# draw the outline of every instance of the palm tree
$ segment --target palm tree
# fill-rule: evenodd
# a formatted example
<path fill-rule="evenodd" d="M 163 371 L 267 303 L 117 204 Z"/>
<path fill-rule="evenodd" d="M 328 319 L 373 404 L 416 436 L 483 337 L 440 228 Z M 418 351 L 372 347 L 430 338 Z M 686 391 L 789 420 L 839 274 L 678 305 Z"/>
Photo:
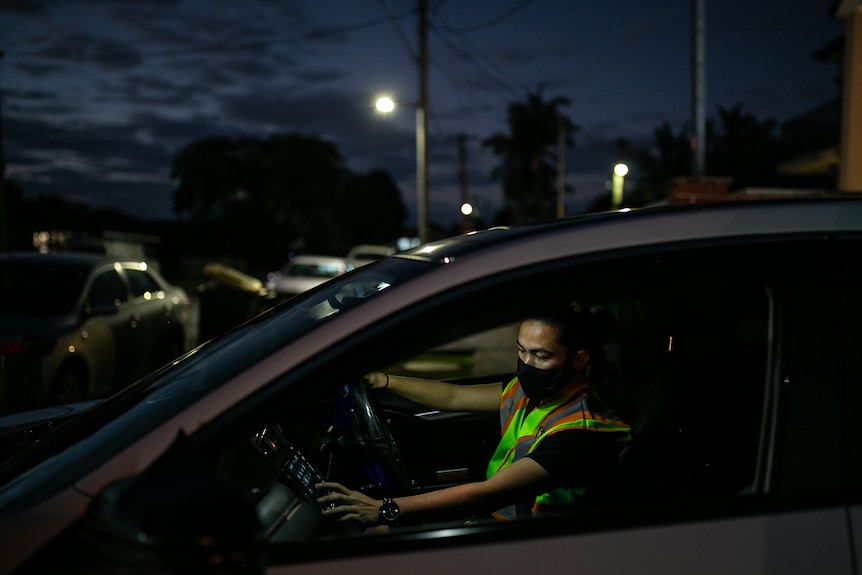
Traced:
<path fill-rule="evenodd" d="M 654 149 L 644 149 L 635 151 L 634 159 L 642 176 L 637 182 L 633 191 L 627 201 L 627 205 L 642 206 L 663 198 L 666 191 L 666 187 L 671 178 L 687 175 L 691 169 L 691 149 L 689 139 L 689 128 L 684 125 L 676 135 L 668 122 L 664 122 L 653 131 Z M 603 210 L 609 208 L 609 201 L 607 206 L 603 206 Z"/>
<path fill-rule="evenodd" d="M 772 119 L 760 120 L 749 113 L 744 112 L 740 104 L 729 110 L 719 108 L 718 132 L 709 142 L 708 152 L 711 164 L 711 172 L 719 174 L 725 174 L 734 178 L 734 187 L 744 187 L 750 185 L 763 185 L 771 181 L 774 177 L 778 153 L 778 144 L 775 136 L 776 122 Z"/>
<path fill-rule="evenodd" d="M 493 170 L 492 177 L 502 180 L 505 203 L 503 213 L 497 215 L 498 223 L 518 223 L 548 219 L 554 217 L 556 197 L 556 172 L 557 144 L 560 133 L 564 129 L 564 145 L 568 148 L 574 148 L 574 132 L 580 129 L 558 110 L 569 101 L 561 96 L 545 102 L 540 88 L 536 93 L 529 93 L 526 103 L 514 103 L 508 107 L 509 134 L 496 134 L 483 141 L 483 146 L 490 147 L 495 154 L 501 157 L 501 164 Z"/>
<path fill-rule="evenodd" d="M 778 147 L 775 136 L 776 122 L 772 119 L 761 120 L 743 111 L 742 106 L 738 105 L 730 109 L 718 108 L 718 119 L 707 122 L 707 149 L 706 166 L 708 174 L 731 178 L 733 189 L 754 185 L 774 185 L 778 182 L 776 174 Z M 691 150 L 688 137 L 689 129 L 685 124 L 678 133 L 674 133 L 670 125 L 666 121 L 653 131 L 653 147 L 635 152 L 635 158 L 641 177 L 627 203 L 632 206 L 643 206 L 664 197 L 668 183 L 675 177 L 687 177 L 691 172 Z M 593 209 L 604 207 L 596 204 Z"/>

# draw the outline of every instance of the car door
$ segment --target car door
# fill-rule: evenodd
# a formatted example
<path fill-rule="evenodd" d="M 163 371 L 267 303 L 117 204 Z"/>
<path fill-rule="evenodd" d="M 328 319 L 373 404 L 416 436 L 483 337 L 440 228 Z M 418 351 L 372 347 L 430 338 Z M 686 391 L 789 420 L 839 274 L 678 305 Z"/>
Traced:
<path fill-rule="evenodd" d="M 177 348 L 173 343 L 177 331 L 172 329 L 171 317 L 166 308 L 165 294 L 159 285 L 146 269 L 139 266 L 126 264 L 121 271 L 129 286 L 130 296 L 130 305 L 137 320 L 141 344 L 137 377 L 142 377 L 165 363 L 171 358 L 169 350 Z"/>
<path fill-rule="evenodd" d="M 523 265 L 444 288 L 398 309 L 398 287 L 408 290 L 416 286 L 384 283 L 389 296 L 358 305 L 331 292 L 321 300 L 301 299 L 282 318 L 327 317 L 326 323 L 279 349 L 285 336 L 272 317 L 259 323 L 264 332 L 251 340 L 243 329 L 235 333 L 245 357 L 218 353 L 218 363 L 177 366 L 185 387 L 157 386 L 147 403 L 124 417 L 146 427 L 154 405 L 201 393 L 213 378 L 229 377 L 256 390 L 238 401 L 195 404 L 193 416 L 218 409 L 219 416 L 198 427 L 192 424 L 147 471 L 114 485 L 94 502 L 95 553 L 105 553 L 118 562 L 141 557 L 128 549 L 152 554 L 189 552 L 188 559 L 247 560 L 252 552 L 267 573 L 391 572 L 438 573 L 442 570 L 519 573 L 540 569 L 653 573 L 855 573 L 844 479 L 860 468 L 852 440 L 860 428 L 841 419 L 842 407 L 858 398 L 841 386 L 847 366 L 841 351 L 848 328 L 841 305 L 846 269 L 837 268 L 834 238 L 808 235 L 799 237 L 753 237 L 651 246 Z M 382 490 L 381 473 L 366 456 L 369 444 L 344 431 L 346 387 L 372 370 L 387 369 L 440 350 L 466 352 L 479 335 L 529 316 L 535 305 L 554 301 L 591 310 L 604 328 L 589 376 L 596 389 L 635 429 L 635 439 L 608 480 L 589 488 L 580 506 L 559 514 L 501 522 L 478 513 L 398 525 L 388 530 L 364 533 L 350 523 L 333 525 L 321 513 L 315 498 L 318 479 L 332 479 L 367 493 Z M 484 456 L 454 431 L 463 421 L 461 414 L 435 414 L 389 401 L 379 392 L 384 415 L 414 479 L 395 498 L 440 487 L 414 469 L 444 470 L 461 456 Z M 463 356 L 452 382 L 470 386 L 476 379 Z M 87 540 L 85 520 L 78 535 L 59 538 L 57 545 L 78 548 Z M 409 435 L 421 431 L 433 439 L 421 450 L 408 452 Z M 391 310 L 368 324 L 361 319 L 368 308 Z M 218 524 L 219 541 L 194 536 Z M 261 550 L 255 538 L 260 528 L 250 518 L 262 522 L 266 539 Z M 284 369 L 285 356 L 298 353 L 305 359 Z M 236 537 L 234 511 L 243 513 L 241 537 Z M 421 282 L 438 282 L 440 275 L 430 271 Z M 102 441 L 116 441 L 110 429 L 100 432 Z M 251 373 L 245 370 L 249 354 L 257 359 Z M 109 528 L 111 524 L 139 526 L 141 530 Z M 169 438 L 163 435 L 153 440 L 162 447 Z M 848 451 L 841 439 L 850 430 Z M 151 516 L 154 524 L 136 524 Z"/>
<path fill-rule="evenodd" d="M 111 265 L 102 267 L 95 272 L 87 291 L 86 301 L 90 316 L 84 328 L 92 334 L 108 334 L 103 338 L 90 337 L 90 345 L 98 346 L 91 355 L 96 358 L 97 365 L 90 369 L 94 375 L 92 392 L 96 398 L 133 381 L 139 372 L 141 350 L 145 342 L 138 315 L 130 304 L 128 288 L 115 267 Z"/>
<path fill-rule="evenodd" d="M 862 289 L 862 272 L 858 264 L 859 251 L 862 247 L 862 241 L 858 238 L 840 238 L 838 256 L 839 280 L 837 288 L 838 296 L 840 331 L 839 347 L 842 353 L 842 365 L 846 386 L 846 399 L 843 412 L 846 438 L 843 466 L 845 473 L 845 486 L 855 553 L 858 558 L 862 552 L 862 459 L 859 455 L 862 451 L 862 419 L 859 415 L 862 411 L 862 356 L 859 352 L 862 347 L 862 302 L 859 298 L 859 294 Z"/>
<path fill-rule="evenodd" d="M 312 379 L 324 381 L 347 365 L 368 370 L 393 365 L 399 352 L 406 357 L 508 322 L 529 309 L 529 301 L 562 297 L 613 317 L 613 325 L 605 332 L 605 360 L 594 376 L 608 398 L 641 432 L 621 463 L 618 476 L 608 490 L 599 490 L 589 506 L 568 516 L 464 527 L 464 522 L 392 531 L 384 536 L 272 544 L 267 551 L 270 573 L 322 573 L 347 566 L 360 572 L 377 569 L 430 573 L 449 568 L 519 572 L 539 568 L 624 570 L 651 573 L 852 573 L 854 569 L 841 490 L 840 362 L 838 352 L 833 244 L 823 239 L 803 238 L 797 240 L 691 244 L 525 267 L 422 303 L 383 331 L 348 345 L 319 360 L 327 365 Z M 457 440 L 445 431 L 451 420 L 422 418 L 390 403 L 395 438 L 410 437 L 414 429 L 442 439 L 433 458 L 425 453 L 403 455 L 435 462 L 458 457 L 471 442 Z M 368 363 L 376 352 L 380 365 Z"/>

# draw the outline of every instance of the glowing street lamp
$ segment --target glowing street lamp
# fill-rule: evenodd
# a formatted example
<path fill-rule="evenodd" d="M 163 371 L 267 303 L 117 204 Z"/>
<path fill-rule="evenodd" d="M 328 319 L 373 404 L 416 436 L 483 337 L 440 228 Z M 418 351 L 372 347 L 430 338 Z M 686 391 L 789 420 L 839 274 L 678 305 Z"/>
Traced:
<path fill-rule="evenodd" d="M 426 98 L 420 98 L 420 102 L 416 106 L 416 151 L 417 185 L 417 234 L 423 244 L 428 241 L 428 163 L 427 140 Z M 380 96 L 375 103 L 375 108 L 380 112 L 385 114 L 393 112 L 395 108 L 395 101 L 387 96 Z M 423 95 L 426 90 L 422 89 Z"/>
<path fill-rule="evenodd" d="M 613 167 L 612 188 L 612 209 L 619 209 L 622 203 L 624 186 L 624 179 L 628 172 L 628 166 L 623 163 L 618 163 Z"/>
<path fill-rule="evenodd" d="M 395 102 L 391 98 L 387 96 L 382 96 L 377 99 L 375 104 L 375 108 L 382 113 L 390 113 L 394 110 L 395 106 Z"/>

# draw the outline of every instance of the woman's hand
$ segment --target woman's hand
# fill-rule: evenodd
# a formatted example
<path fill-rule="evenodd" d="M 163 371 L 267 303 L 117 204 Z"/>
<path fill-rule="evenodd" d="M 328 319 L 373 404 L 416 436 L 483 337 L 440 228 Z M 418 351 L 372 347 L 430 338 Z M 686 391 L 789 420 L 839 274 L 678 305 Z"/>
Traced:
<path fill-rule="evenodd" d="M 389 387 L 390 379 L 388 374 L 381 372 L 371 372 L 362 377 L 368 387 L 375 389 L 385 389 Z"/>
<path fill-rule="evenodd" d="M 379 510 L 383 501 L 375 500 L 360 492 L 351 490 L 336 482 L 324 482 L 316 485 L 317 490 L 327 492 L 316 500 L 321 505 L 324 516 L 335 518 L 338 522 L 355 521 L 367 527 L 379 525 Z"/>

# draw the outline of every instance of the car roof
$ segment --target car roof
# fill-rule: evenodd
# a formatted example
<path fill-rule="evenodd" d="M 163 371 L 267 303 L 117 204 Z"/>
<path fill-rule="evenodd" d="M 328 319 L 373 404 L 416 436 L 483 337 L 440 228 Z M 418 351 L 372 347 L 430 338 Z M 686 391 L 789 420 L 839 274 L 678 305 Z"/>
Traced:
<path fill-rule="evenodd" d="M 451 263 L 478 253 L 526 245 L 534 241 L 542 242 L 548 237 L 576 234 L 583 239 L 583 251 L 633 247 L 672 241 L 678 241 L 737 236 L 754 236 L 766 234 L 829 231 L 859 231 L 862 214 L 862 195 L 847 194 L 839 196 L 772 200 L 750 200 L 676 206 L 666 206 L 586 214 L 538 223 L 488 229 L 429 243 L 391 256 L 444 263 Z"/>
<path fill-rule="evenodd" d="M 390 246 L 375 244 L 358 244 L 349 249 L 347 256 L 349 258 L 358 255 L 372 254 L 377 255 L 388 255 L 396 252 L 395 248 Z"/>
<path fill-rule="evenodd" d="M 303 263 L 327 263 L 342 264 L 346 263 L 345 258 L 337 256 L 316 255 L 310 254 L 303 254 L 292 257 L 287 263 L 292 263 L 296 262 Z"/>
<path fill-rule="evenodd" d="M 99 254 L 84 252 L 53 252 L 49 253 L 29 252 L 12 252 L 0 254 L 0 260 L 11 261 L 40 262 L 47 262 L 59 264 L 65 263 L 95 265 L 102 263 L 108 263 L 119 261 Z"/>

